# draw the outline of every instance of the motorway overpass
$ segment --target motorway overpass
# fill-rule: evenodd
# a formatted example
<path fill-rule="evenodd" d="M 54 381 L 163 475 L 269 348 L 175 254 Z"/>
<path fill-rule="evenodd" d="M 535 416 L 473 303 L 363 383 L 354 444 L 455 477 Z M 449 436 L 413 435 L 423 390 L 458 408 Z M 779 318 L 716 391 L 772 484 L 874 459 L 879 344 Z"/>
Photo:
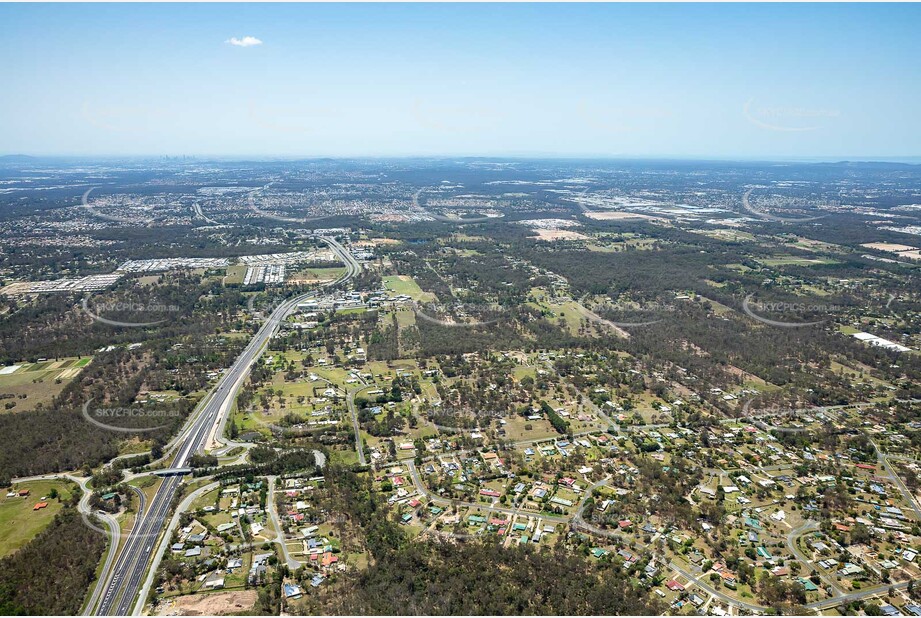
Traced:
<path fill-rule="evenodd" d="M 182 433 L 183 437 L 176 447 L 169 469 L 175 470 L 185 468 L 193 455 L 204 450 L 207 445 L 220 439 L 238 389 L 268 342 L 299 303 L 315 296 L 316 291 L 285 300 L 274 310 L 241 354 L 221 379 Z M 103 586 L 102 597 L 96 610 L 96 615 L 129 615 L 132 611 L 133 605 L 156 544 L 181 483 L 181 475 L 171 475 L 165 477 L 146 512 L 139 516 L 110 573 L 103 573 L 99 584 Z M 346 273 L 328 286 L 343 283 L 360 272 L 361 267 L 350 253 L 333 238 L 320 237 L 346 264 Z M 137 604 L 142 605 L 144 600 L 140 599 Z"/>

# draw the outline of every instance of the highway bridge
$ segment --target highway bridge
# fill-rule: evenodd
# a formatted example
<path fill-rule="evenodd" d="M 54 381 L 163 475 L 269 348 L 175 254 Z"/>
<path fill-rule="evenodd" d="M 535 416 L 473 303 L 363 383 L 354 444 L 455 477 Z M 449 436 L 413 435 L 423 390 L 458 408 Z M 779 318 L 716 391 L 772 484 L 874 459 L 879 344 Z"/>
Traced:
<path fill-rule="evenodd" d="M 315 296 L 316 291 L 283 301 L 271 314 L 241 354 L 221 378 L 216 387 L 188 423 L 167 470 L 174 472 L 186 468 L 191 457 L 216 440 L 220 440 L 237 391 L 266 345 L 298 304 Z M 119 554 L 111 573 L 103 573 L 100 579 L 103 590 L 95 615 L 130 615 L 158 538 L 163 528 L 182 481 L 180 473 L 165 476 L 145 513 L 140 516 Z M 329 246 L 346 265 L 346 272 L 338 279 L 325 285 L 330 286 L 345 282 L 359 273 L 362 267 L 339 242 L 329 237 L 317 237 Z"/>

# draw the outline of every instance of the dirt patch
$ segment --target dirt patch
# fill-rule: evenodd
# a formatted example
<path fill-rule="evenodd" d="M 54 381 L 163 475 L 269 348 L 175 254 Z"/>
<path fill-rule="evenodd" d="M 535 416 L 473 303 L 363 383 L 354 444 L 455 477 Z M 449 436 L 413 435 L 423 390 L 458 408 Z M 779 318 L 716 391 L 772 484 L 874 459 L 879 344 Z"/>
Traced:
<path fill-rule="evenodd" d="M 401 244 L 401 241 L 397 239 L 385 238 L 373 238 L 375 239 L 365 240 L 359 241 L 353 244 L 358 247 L 372 247 L 384 245 L 394 245 Z"/>
<path fill-rule="evenodd" d="M 890 243 L 867 243 L 861 245 L 862 247 L 880 250 L 890 252 L 911 251 L 916 249 L 916 247 L 906 245 Z"/>
<path fill-rule="evenodd" d="M 657 219 L 648 215 L 618 211 L 609 211 L 607 212 L 591 212 L 585 213 L 586 217 L 597 220 L 617 220 L 640 219 Z"/>
<path fill-rule="evenodd" d="M 254 606 L 257 599 L 257 593 L 253 590 L 245 590 L 243 591 L 236 591 L 179 596 L 161 603 L 156 615 L 163 616 L 171 616 L 224 615 L 232 613 L 239 613 L 250 609 Z"/>
<path fill-rule="evenodd" d="M 64 380 L 68 380 L 74 378 L 78 374 L 79 374 L 82 368 L 69 368 L 65 369 L 59 374 L 58 379 Z"/>
<path fill-rule="evenodd" d="M 537 234 L 531 238 L 545 241 L 568 240 L 587 240 L 589 237 L 583 234 L 569 230 L 561 230 L 540 229 L 534 230 Z"/>
<path fill-rule="evenodd" d="M 896 254 L 902 258 L 907 258 L 915 260 L 921 260 L 921 250 L 913 250 L 909 251 L 900 251 Z"/>

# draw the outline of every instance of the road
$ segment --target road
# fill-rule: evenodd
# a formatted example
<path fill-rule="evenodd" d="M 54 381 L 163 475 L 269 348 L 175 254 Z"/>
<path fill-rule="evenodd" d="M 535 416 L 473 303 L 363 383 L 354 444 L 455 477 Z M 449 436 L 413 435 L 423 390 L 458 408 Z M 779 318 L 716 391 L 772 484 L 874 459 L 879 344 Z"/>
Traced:
<path fill-rule="evenodd" d="M 801 537 L 805 535 L 819 530 L 819 524 L 811 520 L 807 520 L 797 528 L 790 531 L 786 538 L 786 545 L 788 550 L 801 562 L 804 567 L 812 564 L 812 562 L 799 548 L 796 541 Z M 820 573 L 823 582 L 835 590 L 835 595 L 839 597 L 846 595 L 846 591 L 831 577 L 826 577 Z"/>
<path fill-rule="evenodd" d="M 170 465 L 171 469 L 186 468 L 192 456 L 204 450 L 206 446 L 220 440 L 238 389 L 268 342 L 273 337 L 289 314 L 296 308 L 297 304 L 315 296 L 316 291 L 285 300 L 274 310 L 238 358 L 220 379 L 211 396 L 205 400 L 199 413 L 190 420 Z M 166 476 L 154 497 L 147 512 L 138 516 L 138 520 L 119 555 L 95 615 L 125 615 L 129 613 L 153 553 L 154 544 L 162 529 L 181 483 L 181 476 Z M 358 274 L 361 267 L 344 247 L 332 238 L 320 237 L 346 264 L 346 273 L 328 286 L 342 283 Z"/>
<path fill-rule="evenodd" d="M 279 518 L 275 498 L 275 485 L 277 480 L 277 476 L 267 476 L 268 485 L 267 490 L 268 494 L 267 503 L 267 508 L 272 525 L 275 530 L 277 543 L 281 546 L 283 558 L 288 567 L 293 571 L 297 569 L 301 566 L 300 562 L 290 556 L 287 546 L 286 541 L 285 533 Z"/>
<path fill-rule="evenodd" d="M 200 203 L 196 202 L 193 206 L 193 210 L 195 215 L 209 223 L 216 225 L 220 225 L 220 223 L 204 214 Z"/>
<path fill-rule="evenodd" d="M 95 514 L 107 526 L 107 535 L 110 542 L 107 550 L 105 563 L 91 595 L 85 606 L 84 615 L 90 615 L 98 603 L 105 586 L 105 582 L 119 549 L 121 534 L 119 523 L 107 513 L 101 511 Z M 93 491 L 88 487 L 89 478 L 78 480 L 84 492 L 78 508 L 84 517 L 93 516 L 92 508 L 88 505 Z M 131 486 L 133 491 L 137 494 L 139 499 L 137 513 L 142 513 L 146 506 L 146 496 L 139 488 Z"/>
<path fill-rule="evenodd" d="M 107 575 L 111 572 L 112 565 L 117 554 L 119 547 L 120 529 L 117 522 L 110 516 L 103 516 L 100 512 L 99 516 L 106 525 L 108 530 L 109 546 L 107 550 L 105 562 L 103 568 L 100 572 L 100 577 L 93 587 L 93 591 L 85 606 L 83 615 L 91 615 L 98 603 L 102 592 L 105 587 L 104 583 Z M 85 495 L 87 501 L 90 493 Z M 81 507 L 81 512 L 85 513 Z M 82 506 L 83 500 L 80 501 Z"/>
<path fill-rule="evenodd" d="M 764 612 L 767 608 L 739 600 L 715 589 L 706 579 L 690 572 L 683 566 L 671 560 L 668 565 L 670 569 L 674 570 L 714 597 L 718 598 L 728 605 L 745 609 L 751 612 L 760 614 Z M 611 478 L 605 478 L 586 489 L 585 493 L 572 520 L 573 527 L 581 529 L 593 534 L 609 538 L 625 540 L 623 536 L 615 531 L 603 530 L 584 520 L 582 515 L 586 503 L 596 488 L 606 485 Z M 647 549 L 651 548 L 657 537 L 654 537 L 650 544 L 636 543 Z"/>
<path fill-rule="evenodd" d="M 831 597 L 827 599 L 807 604 L 803 607 L 814 610 L 824 610 L 846 605 L 852 602 L 887 593 L 889 589 L 898 590 L 902 590 L 907 588 L 911 581 L 889 584 L 883 584 L 863 589 L 858 592 L 847 594 L 843 596 Z"/>
<path fill-rule="evenodd" d="M 523 515 L 538 516 L 543 519 L 557 523 L 568 524 L 570 520 L 564 517 L 548 515 L 541 513 L 526 512 L 522 513 L 519 509 L 508 508 L 494 505 L 487 505 L 480 503 L 455 500 L 450 500 L 439 496 L 429 491 L 422 481 L 414 461 L 410 460 L 406 460 L 399 463 L 405 463 L 408 467 L 411 479 L 417 491 L 431 501 L 443 504 L 451 504 L 480 509 L 486 509 L 491 512 L 499 512 L 512 515 Z"/>
<path fill-rule="evenodd" d="M 203 495 L 211 491 L 220 486 L 220 484 L 216 482 L 204 486 L 194 491 L 184 498 L 177 509 L 161 540 L 160 544 L 155 555 L 140 595 L 138 597 L 137 606 L 133 614 L 138 615 L 143 608 L 143 605 L 148 596 L 155 577 L 156 571 L 171 540 L 172 532 L 178 527 L 182 514 L 190 508 L 193 502 Z"/>
<path fill-rule="evenodd" d="M 355 396 L 361 391 L 376 386 L 375 385 L 365 385 L 349 390 L 347 397 L 347 405 L 352 421 L 355 435 L 356 449 L 359 462 L 362 466 L 367 465 L 364 449 L 364 445 L 361 436 L 357 410 L 355 403 Z"/>
<path fill-rule="evenodd" d="M 112 572 L 112 565 L 117 555 L 121 545 L 120 539 L 123 535 L 116 521 L 111 517 L 100 512 L 98 515 L 103 518 L 109 529 L 111 540 L 111 544 L 107 554 L 106 561 L 94 588 L 93 593 L 85 609 L 84 615 L 92 615 L 99 602 L 100 597 L 107 587 L 109 577 Z M 147 497 L 141 489 L 135 486 L 130 486 L 138 497 L 137 515 L 135 521 L 135 526 L 139 523 L 140 516 L 146 511 Z"/>
<path fill-rule="evenodd" d="M 315 292 L 288 299 L 274 310 L 235 362 L 223 376 L 174 443 L 175 447 L 170 468 L 185 468 L 192 456 L 218 443 L 228 444 L 222 437 L 236 393 L 266 345 L 298 303 L 315 296 Z M 138 516 L 137 522 L 117 558 L 111 575 L 103 589 L 94 592 L 94 597 L 102 596 L 96 609 L 98 615 L 126 615 L 131 609 L 153 553 L 153 547 L 162 530 L 181 483 L 180 476 L 167 476 L 163 481 L 146 512 Z M 346 264 L 346 274 L 332 284 L 342 283 L 359 273 L 361 267 L 341 244 L 330 238 L 322 238 Z M 757 611 L 764 608 L 727 597 L 673 563 L 672 566 L 712 594 L 738 607 Z M 356 446 L 361 464 L 366 464 L 353 397 L 360 389 L 355 389 L 351 394 L 349 407 L 356 430 Z M 417 489 L 432 500 L 445 503 L 449 501 L 429 493 L 421 481 L 414 463 L 407 461 L 413 482 Z M 520 514 L 519 510 L 493 506 L 490 510 L 516 515 Z M 543 516 L 546 520 L 569 524 L 568 518 Z M 133 611 L 140 612 L 147 594 L 142 594 Z M 830 600 L 830 607 L 847 600 L 846 596 Z M 871 588 L 857 593 L 856 599 L 872 594 Z M 485 508 L 482 504 L 461 502 L 466 506 Z M 110 566 L 111 556 L 106 566 Z"/>
<path fill-rule="evenodd" d="M 65 473 L 53 473 L 49 474 L 15 478 L 14 483 L 26 483 L 34 481 L 65 478 L 79 485 L 82 491 L 82 495 L 78 505 L 78 510 L 87 525 L 105 534 L 108 538 L 110 543 L 107 551 L 105 564 L 100 574 L 100 578 L 84 607 L 83 615 L 91 615 L 92 609 L 96 604 L 103 587 L 100 583 L 105 579 L 117 552 L 119 544 L 120 530 L 118 523 L 111 515 L 103 512 L 95 512 L 89 504 L 93 491 L 89 486 L 90 479 L 86 477 L 80 477 Z M 106 526 L 107 530 L 101 530 L 88 519 L 94 516 L 101 519 Z M 146 497 L 141 493 L 141 502 L 139 506 L 139 512 L 143 510 Z M 138 488 L 131 488 L 138 492 Z"/>
<path fill-rule="evenodd" d="M 920 522 L 921 522 L 921 510 L 914 496 L 904 483 L 896 471 L 892 468 L 887 455 L 882 452 L 875 440 L 870 440 L 875 450 L 878 460 L 892 479 L 902 494 L 905 501 L 911 506 Z"/>

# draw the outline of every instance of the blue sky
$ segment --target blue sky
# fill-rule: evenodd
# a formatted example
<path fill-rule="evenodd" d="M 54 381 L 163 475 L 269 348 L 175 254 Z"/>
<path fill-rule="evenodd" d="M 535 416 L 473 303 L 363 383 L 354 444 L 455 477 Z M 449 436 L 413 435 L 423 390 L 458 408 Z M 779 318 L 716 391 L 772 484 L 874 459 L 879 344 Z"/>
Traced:
<path fill-rule="evenodd" d="M 921 155 L 921 6 L 881 4 L 660 5 L 598 4 L 384 4 L 18 5 L 0 4 L 0 154 L 303 156 L 506 155 L 735 157 L 743 158 L 902 157 Z M 263 43 L 243 48 L 228 40 L 256 37 Z"/>

